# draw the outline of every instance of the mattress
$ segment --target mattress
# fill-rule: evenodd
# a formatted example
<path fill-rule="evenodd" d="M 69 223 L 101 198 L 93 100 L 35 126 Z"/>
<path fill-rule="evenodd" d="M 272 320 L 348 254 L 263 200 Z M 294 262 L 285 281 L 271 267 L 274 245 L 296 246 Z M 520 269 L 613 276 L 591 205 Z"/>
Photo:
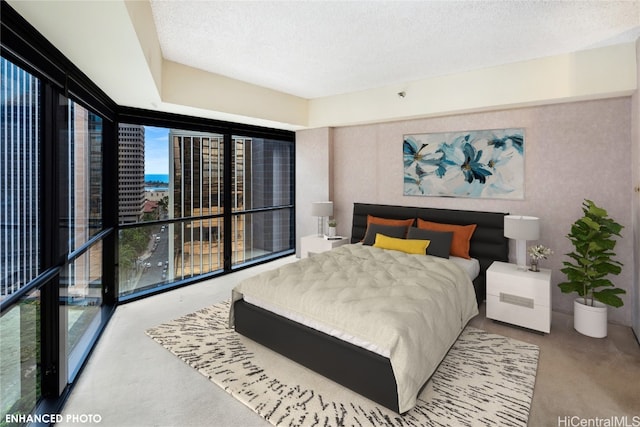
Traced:
<path fill-rule="evenodd" d="M 472 281 L 476 279 L 480 272 L 480 265 L 479 260 L 473 258 L 467 259 L 459 257 L 452 256 L 448 259 L 454 263 L 467 273 L 467 274 Z"/>
<path fill-rule="evenodd" d="M 414 406 L 418 392 L 434 371 L 469 320 L 478 313 L 473 286 L 467 272 L 451 261 L 424 255 L 413 255 L 356 244 L 343 246 L 258 275 L 245 280 L 233 288 L 233 302 L 243 298 L 250 303 L 257 303 L 272 312 L 286 315 L 298 322 L 316 322 L 315 327 L 375 351 L 388 357 L 396 380 L 399 412 L 405 412 Z M 230 325 L 234 326 L 233 308 L 230 313 Z"/>
<path fill-rule="evenodd" d="M 387 358 L 390 358 L 390 349 L 381 347 L 365 339 L 357 337 L 341 329 L 329 326 L 320 321 L 306 317 L 302 314 L 277 306 L 261 299 L 250 295 L 245 295 L 243 299 L 248 303 L 259 307 L 278 315 L 301 324 L 365 349 L 373 352 Z M 480 265 L 478 260 L 473 258 L 468 259 L 457 257 L 450 257 L 449 260 L 463 270 L 469 277 L 473 281 L 478 275 L 480 271 Z"/>

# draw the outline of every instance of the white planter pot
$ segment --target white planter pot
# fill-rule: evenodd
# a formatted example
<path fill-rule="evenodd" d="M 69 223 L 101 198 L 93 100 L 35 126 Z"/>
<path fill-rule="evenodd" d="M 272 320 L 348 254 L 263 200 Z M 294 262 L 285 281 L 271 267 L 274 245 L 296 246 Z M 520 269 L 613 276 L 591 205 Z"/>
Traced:
<path fill-rule="evenodd" d="M 335 237 L 336 235 L 336 227 L 328 227 L 328 237 Z"/>
<path fill-rule="evenodd" d="M 607 336 L 607 311 L 608 307 L 604 304 L 594 300 L 594 306 L 586 305 L 583 304 L 584 300 L 583 298 L 576 298 L 574 301 L 574 328 L 579 332 L 584 335 L 596 338 L 603 338 Z"/>

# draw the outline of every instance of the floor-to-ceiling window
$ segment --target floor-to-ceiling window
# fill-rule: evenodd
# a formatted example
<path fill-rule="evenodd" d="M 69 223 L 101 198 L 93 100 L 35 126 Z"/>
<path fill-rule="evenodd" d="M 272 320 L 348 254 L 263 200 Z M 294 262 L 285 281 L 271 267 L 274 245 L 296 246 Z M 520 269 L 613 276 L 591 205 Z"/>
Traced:
<path fill-rule="evenodd" d="M 103 158 L 104 119 L 51 81 L 36 76 L 6 57 L 0 56 L 1 119 L 0 124 L 0 302 L 0 342 L 2 346 L 0 361 L 0 425 L 19 425 L 32 420 L 26 417 L 45 399 L 57 400 L 73 382 L 105 321 L 103 274 L 105 259 L 103 255 L 104 240 L 109 234 L 104 225 L 104 181 Z"/>
<path fill-rule="evenodd" d="M 277 139 L 261 138 L 233 135 L 232 140 L 233 147 L 231 183 L 232 193 L 232 266 L 238 266 L 246 262 L 293 248 L 293 223 L 295 222 L 293 204 L 294 184 L 294 148 L 293 143 Z"/>
<path fill-rule="evenodd" d="M 0 385 L 0 426 L 55 420 L 50 417 L 34 418 L 30 415 L 56 414 L 117 304 L 222 274 L 294 252 L 294 136 L 292 132 L 128 108 L 117 105 L 3 1 L 2 4 L 0 116 Z"/>
<path fill-rule="evenodd" d="M 61 332 L 60 340 L 63 359 L 67 361 L 62 370 L 69 382 L 73 381 L 101 323 L 103 251 L 102 240 L 94 238 L 103 228 L 102 214 L 103 208 L 103 172 L 102 149 L 103 145 L 102 118 L 88 109 L 59 94 L 58 156 L 57 169 L 62 190 L 58 194 L 58 204 L 60 211 L 60 239 L 64 253 L 69 254 L 61 274 L 59 295 Z"/>
<path fill-rule="evenodd" d="M 39 171 L 40 155 L 40 80 L 4 58 L 0 58 L 0 118 L 1 122 L 0 143 L 0 302 L 16 294 L 37 277 L 40 269 L 40 213 L 39 204 L 40 176 Z M 23 295 L 8 309 L 0 314 L 0 342 L 2 346 L 0 365 L 0 420 L 4 420 L 6 414 L 30 412 L 41 397 L 40 344 L 40 291 L 36 289 Z"/>
<path fill-rule="evenodd" d="M 224 136 L 218 133 L 193 131 L 135 124 L 120 123 L 119 142 L 119 201 L 119 221 L 122 227 L 119 233 L 119 288 L 121 297 L 160 287 L 173 282 L 180 281 L 223 270 L 223 218 L 223 169 Z"/>
<path fill-rule="evenodd" d="M 283 132 L 278 137 L 242 136 L 234 135 L 229 126 L 219 123 L 206 124 L 198 123 L 198 129 L 144 125 L 144 119 L 137 118 L 137 124 L 119 122 L 119 223 L 119 293 L 122 299 L 165 288 L 187 281 L 219 274 L 276 256 L 292 253 L 294 249 L 294 186 L 294 145 L 291 133 Z"/>

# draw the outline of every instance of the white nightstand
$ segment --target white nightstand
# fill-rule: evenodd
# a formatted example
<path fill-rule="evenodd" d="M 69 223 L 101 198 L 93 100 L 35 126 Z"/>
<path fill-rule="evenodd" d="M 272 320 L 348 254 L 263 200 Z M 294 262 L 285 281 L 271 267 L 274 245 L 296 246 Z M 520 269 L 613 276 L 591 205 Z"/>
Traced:
<path fill-rule="evenodd" d="M 515 264 L 495 261 L 486 271 L 486 317 L 500 321 L 547 333 L 550 333 L 551 317 L 551 269 L 541 269 L 537 272 L 518 270 Z"/>
<path fill-rule="evenodd" d="M 322 252 L 327 251 L 339 246 L 349 243 L 350 239 L 347 237 L 342 237 L 339 239 L 331 240 L 323 238 L 325 237 L 314 235 L 306 236 L 301 238 L 301 258 L 305 258 L 313 254 Z"/>

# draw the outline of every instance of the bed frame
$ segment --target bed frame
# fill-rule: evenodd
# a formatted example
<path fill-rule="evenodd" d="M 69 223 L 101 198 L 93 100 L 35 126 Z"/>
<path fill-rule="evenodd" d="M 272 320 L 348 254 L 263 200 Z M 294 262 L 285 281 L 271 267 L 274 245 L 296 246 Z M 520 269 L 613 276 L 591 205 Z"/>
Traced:
<path fill-rule="evenodd" d="M 397 386 L 389 359 L 341 340 L 239 300 L 234 305 L 235 330 L 239 333 L 370 399 L 398 413 Z M 435 222 L 463 225 L 478 224 L 471 240 L 470 255 L 480 261 L 480 273 L 474 284 L 478 304 L 486 298 L 486 270 L 494 260 L 508 261 L 508 241 L 503 234 L 504 213 L 467 211 L 354 203 L 351 243 L 359 242 L 364 238 L 368 215 L 397 219 L 420 218 Z"/>

